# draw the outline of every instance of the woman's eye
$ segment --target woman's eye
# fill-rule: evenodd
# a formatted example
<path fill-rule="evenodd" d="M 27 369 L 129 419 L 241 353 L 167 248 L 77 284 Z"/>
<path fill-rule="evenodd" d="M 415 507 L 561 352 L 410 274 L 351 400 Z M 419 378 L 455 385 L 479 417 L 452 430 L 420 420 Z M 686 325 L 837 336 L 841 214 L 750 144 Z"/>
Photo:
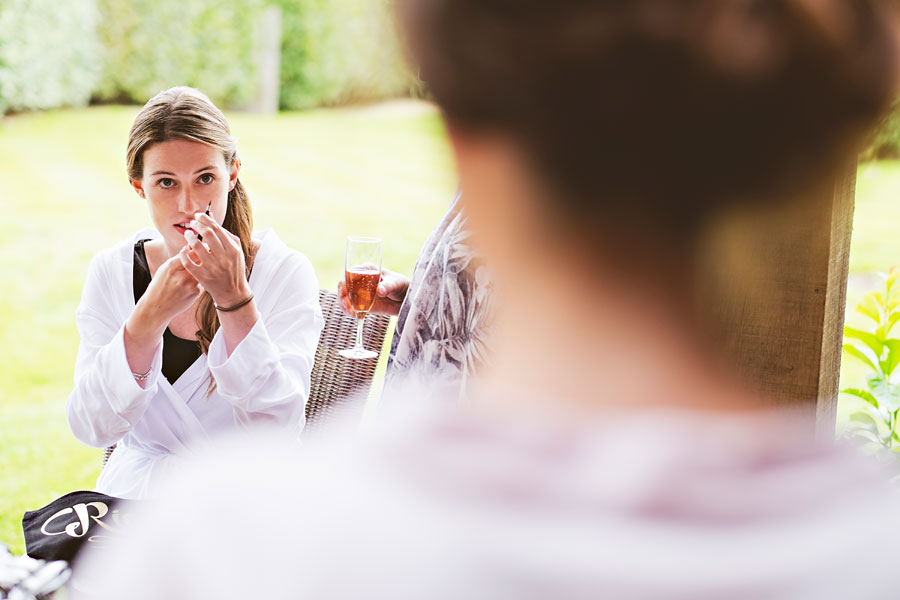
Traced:
<path fill-rule="evenodd" d="M 167 189 L 173 187 L 175 184 L 174 180 L 173 180 L 169 178 L 163 178 L 158 181 L 158 185 L 163 188 Z"/>
<path fill-rule="evenodd" d="M 214 177 L 211 173 L 204 173 L 199 177 L 198 181 L 202 184 L 209 184 L 213 182 L 215 178 Z"/>

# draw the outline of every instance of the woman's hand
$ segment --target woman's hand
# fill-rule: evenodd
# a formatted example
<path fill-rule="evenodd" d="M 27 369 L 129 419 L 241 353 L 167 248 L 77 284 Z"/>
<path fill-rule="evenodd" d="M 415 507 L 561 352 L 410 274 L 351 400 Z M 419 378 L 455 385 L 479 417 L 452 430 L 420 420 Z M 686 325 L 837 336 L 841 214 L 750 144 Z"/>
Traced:
<path fill-rule="evenodd" d="M 132 326 L 129 330 L 134 335 L 140 337 L 156 333 L 160 336 L 173 318 L 190 307 L 196 300 L 202 290 L 198 282 L 183 266 L 181 258 L 182 252 L 166 260 L 157 270 L 146 291 L 139 301 L 129 321 Z"/>
<path fill-rule="evenodd" d="M 371 313 L 395 316 L 399 313 L 400 307 L 407 294 L 410 283 L 408 278 L 398 273 L 382 268 L 381 280 L 378 286 L 376 297 Z M 340 305 L 344 312 L 355 318 L 356 314 L 351 305 L 345 280 L 340 280 L 337 291 Z"/>
<path fill-rule="evenodd" d="M 166 327 L 173 318 L 190 307 L 196 300 L 202 291 L 199 283 L 183 266 L 181 257 L 187 250 L 183 249 L 180 253 L 166 260 L 157 270 L 148 287 L 126 323 L 124 337 L 126 356 L 132 371 L 136 373 L 143 373 L 149 371 L 152 360 Z"/>
<path fill-rule="evenodd" d="M 210 294 L 217 306 L 226 308 L 242 305 L 235 310 L 218 310 L 218 316 L 224 340 L 226 354 L 230 356 L 253 328 L 259 317 L 254 300 L 240 305 L 251 297 L 251 290 L 247 279 L 245 261 L 239 238 L 223 228 L 211 217 L 203 213 L 196 213 L 190 227 L 202 237 L 202 242 L 191 230 L 184 233 L 189 249 L 180 254 L 182 264 Z"/>
<path fill-rule="evenodd" d="M 195 302 L 202 290 L 200 284 L 183 266 L 181 257 L 187 250 L 183 249 L 180 253 L 166 260 L 157 270 L 146 291 L 139 301 L 139 304 L 144 304 L 149 313 L 157 316 L 160 324 L 165 328 L 174 317 L 186 310 Z"/>
<path fill-rule="evenodd" d="M 210 294 L 217 305 L 226 307 L 235 305 L 249 297 L 251 292 L 247 279 L 245 261 L 239 238 L 223 228 L 211 217 L 203 213 L 196 213 L 195 218 L 191 223 L 191 228 L 203 237 L 201 242 L 192 231 L 184 232 L 189 251 L 180 253 L 181 262 L 184 267 Z"/>

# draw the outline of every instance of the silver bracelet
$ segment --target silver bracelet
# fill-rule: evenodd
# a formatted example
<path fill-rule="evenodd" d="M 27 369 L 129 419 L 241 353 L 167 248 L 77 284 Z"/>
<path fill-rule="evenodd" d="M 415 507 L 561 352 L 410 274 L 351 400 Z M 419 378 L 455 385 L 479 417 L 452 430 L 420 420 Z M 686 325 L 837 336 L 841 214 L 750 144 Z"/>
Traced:
<path fill-rule="evenodd" d="M 149 375 L 152 370 L 152 368 L 145 373 L 141 374 L 135 372 L 131 372 L 136 381 L 140 381 L 139 382 L 147 380 Z"/>

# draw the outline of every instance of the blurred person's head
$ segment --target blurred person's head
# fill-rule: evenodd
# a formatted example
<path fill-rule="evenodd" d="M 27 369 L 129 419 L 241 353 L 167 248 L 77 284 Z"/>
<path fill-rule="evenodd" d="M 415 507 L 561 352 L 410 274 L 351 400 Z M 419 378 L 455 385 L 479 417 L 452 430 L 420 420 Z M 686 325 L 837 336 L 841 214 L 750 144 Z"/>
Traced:
<path fill-rule="evenodd" d="M 557 244 L 579 250 L 588 263 L 609 258 L 625 270 L 682 271 L 702 228 L 713 216 L 729 207 L 781 202 L 800 193 L 857 151 L 857 143 L 891 98 L 897 73 L 895 39 L 877 6 L 870 0 L 566 0 L 551 3 L 513 0 L 403 0 L 400 13 L 419 70 L 446 117 L 457 154 L 463 188 L 480 241 L 502 255 L 514 237 L 528 233 L 537 247 Z"/>
<path fill-rule="evenodd" d="M 727 405 L 714 399 L 734 390 L 735 369 L 721 349 L 724 333 L 694 296 L 708 278 L 701 266 L 701 251 L 722 215 L 778 206 L 805 197 L 824 200 L 829 194 L 815 194 L 856 154 L 860 143 L 892 98 L 897 78 L 897 46 L 891 24 L 875 0 L 566 0 L 551 2 L 511 0 L 401 0 L 399 13 L 414 60 L 446 119 L 457 162 L 470 229 L 495 272 L 500 298 L 494 344 L 498 347 L 493 381 L 529 389 L 552 388 L 555 394 L 579 399 L 597 396 L 627 400 Z"/>
<path fill-rule="evenodd" d="M 153 222 L 162 236 L 170 255 L 177 253 L 184 244 L 184 233 L 194 215 L 209 208 L 211 216 L 225 228 L 239 238 L 248 268 L 252 263 L 252 212 L 248 196 L 238 176 L 240 167 L 236 143 L 224 114 L 203 93 L 188 87 L 175 87 L 159 93 L 148 101 L 136 117 L 129 134 L 127 150 L 127 170 L 129 179 L 137 194 L 147 200 Z M 219 325 L 214 304 L 210 295 L 204 292 L 197 311 L 201 347 L 205 353 Z"/>

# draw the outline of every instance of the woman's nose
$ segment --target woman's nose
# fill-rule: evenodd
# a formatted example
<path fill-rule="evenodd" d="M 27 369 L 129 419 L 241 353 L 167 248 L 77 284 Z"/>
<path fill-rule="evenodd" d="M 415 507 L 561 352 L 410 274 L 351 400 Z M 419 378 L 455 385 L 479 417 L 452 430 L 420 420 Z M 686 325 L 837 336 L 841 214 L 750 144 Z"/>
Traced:
<path fill-rule="evenodd" d="M 178 209 L 182 212 L 186 214 L 192 215 L 197 212 L 201 212 L 203 208 L 194 204 L 194 199 L 189 188 L 184 188 L 183 192 L 180 196 Z"/>

